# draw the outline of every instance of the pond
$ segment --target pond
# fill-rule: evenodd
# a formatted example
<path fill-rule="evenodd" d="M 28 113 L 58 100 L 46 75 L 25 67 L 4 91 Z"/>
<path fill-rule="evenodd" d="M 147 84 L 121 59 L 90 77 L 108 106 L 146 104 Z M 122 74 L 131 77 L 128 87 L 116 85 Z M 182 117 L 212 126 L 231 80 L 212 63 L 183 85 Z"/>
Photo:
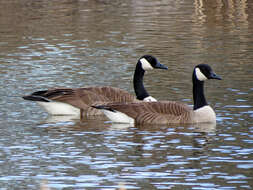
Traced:
<path fill-rule="evenodd" d="M 140 0 L 136 1 L 112 0 L 51 0 L 35 1 L 1 0 L 0 5 L 0 83 L 2 87 L 0 93 L 0 189 L 214 189 L 253 189 L 253 18 L 253 2 L 249 0 L 216 0 L 212 1 L 194 0 Z M 156 70 L 146 73 L 144 83 L 149 93 L 159 100 L 167 100 L 180 101 L 192 106 L 192 84 L 191 80 L 193 67 L 200 63 L 208 63 L 223 80 L 219 81 L 210 80 L 205 83 L 205 92 L 208 103 L 214 108 L 217 116 L 217 125 L 204 124 L 183 126 L 134 126 L 119 124 L 114 124 L 104 117 L 93 117 L 81 121 L 66 117 L 51 117 L 35 103 L 23 100 L 22 96 L 35 91 L 56 87 L 110 86 L 121 88 L 134 94 L 132 82 L 133 74 L 137 60 L 146 53 L 156 56 L 160 62 L 169 67 L 168 71 Z"/>

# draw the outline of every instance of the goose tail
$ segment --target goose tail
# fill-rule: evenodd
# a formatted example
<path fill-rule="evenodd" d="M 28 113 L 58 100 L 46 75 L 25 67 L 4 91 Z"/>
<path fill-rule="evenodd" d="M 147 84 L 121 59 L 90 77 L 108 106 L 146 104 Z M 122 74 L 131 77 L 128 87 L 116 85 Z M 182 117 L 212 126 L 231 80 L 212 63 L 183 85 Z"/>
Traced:
<path fill-rule="evenodd" d="M 113 112 L 117 112 L 116 111 L 108 106 L 104 105 L 92 105 L 92 107 L 100 110 L 105 110 Z"/>
<path fill-rule="evenodd" d="M 42 102 L 49 102 L 51 101 L 46 98 L 41 96 L 31 95 L 27 95 L 29 96 L 23 96 L 22 98 L 25 100 L 33 101 Z"/>
<path fill-rule="evenodd" d="M 98 109 L 100 109 L 112 122 L 117 123 L 129 123 L 134 124 L 135 120 L 124 113 L 118 111 L 106 105 L 94 105 L 91 107 Z"/>

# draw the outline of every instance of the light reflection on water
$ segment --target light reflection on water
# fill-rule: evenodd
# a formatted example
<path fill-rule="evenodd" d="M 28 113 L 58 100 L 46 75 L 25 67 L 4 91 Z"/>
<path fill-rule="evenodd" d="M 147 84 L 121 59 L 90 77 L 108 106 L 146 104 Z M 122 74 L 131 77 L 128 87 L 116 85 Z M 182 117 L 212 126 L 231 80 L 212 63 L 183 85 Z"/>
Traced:
<path fill-rule="evenodd" d="M 130 189 L 168 189 L 172 188 L 185 189 L 252 189 L 253 145 L 252 81 L 252 55 L 253 50 L 251 25 L 252 21 L 252 3 L 246 0 L 240 1 L 175 1 L 171 2 L 163 1 L 71 1 L 65 0 L 60 3 L 56 1 L 31 1 L 1 1 L 0 34 L 0 72 L 2 89 L 0 93 L 1 112 L 0 122 L 1 126 L 0 141 L 0 185 L 2 189 L 28 188 L 33 189 L 43 188 L 68 189 L 102 188 L 107 189 L 125 188 Z M 206 91 L 207 99 L 217 112 L 217 124 L 212 126 L 204 124 L 185 126 L 135 126 L 112 124 L 105 118 L 91 118 L 82 122 L 75 118 L 50 117 L 36 105 L 22 100 L 21 96 L 38 89 L 43 89 L 55 86 L 76 87 L 88 85 L 109 85 L 122 88 L 133 93 L 132 76 L 137 59 L 142 55 L 149 53 L 157 56 L 160 62 L 170 67 L 168 72 L 148 72 L 145 78 L 145 84 L 151 95 L 159 99 L 181 101 L 192 105 L 191 82 L 192 67 L 199 63 L 209 63 L 224 80 L 206 82 Z"/>
<path fill-rule="evenodd" d="M 187 127 L 171 128 L 163 127 L 159 130 L 152 128 L 136 128 L 125 126 L 117 126 L 109 124 L 101 124 L 99 120 L 86 121 L 84 125 L 77 122 L 58 123 L 54 126 L 46 123 L 38 126 L 29 138 L 23 141 L 21 146 L 14 144 L 3 150 L 11 155 L 10 162 L 19 166 L 7 171 L 20 174 L 19 178 L 14 178 L 17 176 L 2 177 L 0 180 L 10 180 L 14 179 L 18 181 L 26 180 L 28 176 L 32 176 L 34 180 L 38 181 L 46 178 L 50 183 L 50 188 L 79 187 L 92 187 L 96 186 L 105 187 L 113 187 L 113 184 L 128 181 L 125 185 L 126 188 L 142 187 L 151 188 L 151 184 L 159 188 L 177 185 L 203 187 L 221 187 L 217 184 L 228 182 L 239 181 L 238 183 L 247 183 L 248 177 L 244 175 L 240 175 L 230 176 L 228 172 L 218 170 L 223 163 L 232 164 L 237 164 L 237 167 L 245 169 L 246 165 L 251 166 L 253 162 L 234 158 L 239 155 L 248 156 L 252 150 L 243 150 L 238 146 L 233 146 L 215 145 L 218 138 L 225 138 L 224 141 L 229 141 L 228 136 L 224 134 L 215 135 L 215 126 L 204 126 L 205 130 L 200 129 L 201 126 L 193 127 Z M 142 181 L 145 179 L 149 181 L 147 184 Z M 86 171 L 85 174 L 79 173 L 79 171 Z M 215 178 L 221 183 L 216 184 Z M 206 130 L 211 128 L 211 132 Z"/>

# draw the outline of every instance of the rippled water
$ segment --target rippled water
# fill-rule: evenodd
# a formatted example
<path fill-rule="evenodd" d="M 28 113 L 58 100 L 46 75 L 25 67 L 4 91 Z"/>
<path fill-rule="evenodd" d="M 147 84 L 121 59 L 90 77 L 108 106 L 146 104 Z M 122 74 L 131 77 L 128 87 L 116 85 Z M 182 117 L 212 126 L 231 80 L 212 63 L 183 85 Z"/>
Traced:
<path fill-rule="evenodd" d="M 253 189 L 253 73 L 253 29 L 253 3 L 249 0 L 210 1 L 194 0 L 181 1 L 147 0 L 130 1 L 116 0 L 64 0 L 60 1 L 2 0 L 0 4 L 0 83 L 1 87 L 0 110 L 0 189 L 162 189 Z M 25 101 L 20 97 L 33 91 L 57 86 L 76 87 L 91 85 L 109 85 L 121 88 L 133 93 L 132 77 L 137 59 L 144 54 L 154 54 L 161 62 L 169 67 L 169 71 L 149 71 L 145 78 L 145 85 L 152 96 L 162 100 L 178 100 L 192 105 L 191 78 L 193 66 L 199 63 L 209 63 L 224 80 L 206 82 L 206 95 L 208 101 L 217 113 L 217 126 L 204 125 L 179 126 L 142 126 L 114 125 L 105 118 L 91 118 L 82 122 L 69 118 L 51 118 L 34 103 Z"/>

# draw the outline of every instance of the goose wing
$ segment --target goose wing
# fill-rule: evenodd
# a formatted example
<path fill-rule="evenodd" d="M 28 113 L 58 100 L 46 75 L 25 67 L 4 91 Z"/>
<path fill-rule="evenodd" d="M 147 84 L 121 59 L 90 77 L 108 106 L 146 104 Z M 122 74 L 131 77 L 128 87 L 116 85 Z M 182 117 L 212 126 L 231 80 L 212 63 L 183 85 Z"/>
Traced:
<path fill-rule="evenodd" d="M 134 119 L 136 124 L 159 124 L 182 123 L 191 123 L 192 115 L 192 109 L 186 105 L 178 102 L 170 101 L 162 101 L 158 102 L 151 102 L 129 103 L 111 103 L 106 105 L 100 106 L 94 106 L 97 108 L 110 110 L 108 111 L 117 111 L 125 114 L 129 117 Z"/>
<path fill-rule="evenodd" d="M 101 103 L 118 102 L 138 102 L 134 96 L 125 91 L 118 88 L 110 87 L 87 87 L 83 88 L 76 88 L 74 89 L 66 88 L 48 89 L 50 90 L 39 91 L 35 92 L 28 96 L 24 96 L 23 98 L 27 100 L 38 101 L 42 101 L 46 102 L 55 101 L 66 103 L 76 107 L 82 109 L 86 110 L 89 106 L 96 103 L 97 102 Z"/>
<path fill-rule="evenodd" d="M 108 86 L 103 86 L 99 87 L 93 87 L 81 88 L 82 91 L 83 89 L 83 93 L 80 94 L 86 93 L 86 91 L 89 91 L 101 96 L 103 96 L 106 101 L 109 102 L 139 102 L 135 97 L 126 91 L 119 88 L 112 87 Z"/>

